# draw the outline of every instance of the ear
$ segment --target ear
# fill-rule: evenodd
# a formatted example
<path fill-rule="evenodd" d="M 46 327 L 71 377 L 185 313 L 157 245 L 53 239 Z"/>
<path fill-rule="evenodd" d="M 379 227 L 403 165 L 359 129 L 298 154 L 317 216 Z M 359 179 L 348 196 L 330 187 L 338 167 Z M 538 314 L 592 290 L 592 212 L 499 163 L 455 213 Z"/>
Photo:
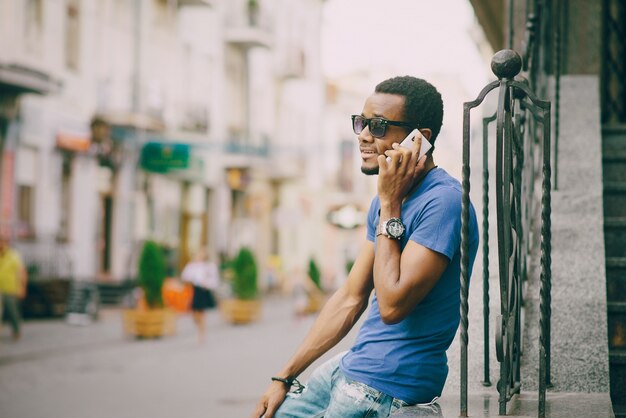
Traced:
<path fill-rule="evenodd" d="M 430 139 L 432 135 L 432 132 L 430 128 L 422 128 L 418 130 L 420 131 L 420 132 L 427 140 L 431 140 Z"/>

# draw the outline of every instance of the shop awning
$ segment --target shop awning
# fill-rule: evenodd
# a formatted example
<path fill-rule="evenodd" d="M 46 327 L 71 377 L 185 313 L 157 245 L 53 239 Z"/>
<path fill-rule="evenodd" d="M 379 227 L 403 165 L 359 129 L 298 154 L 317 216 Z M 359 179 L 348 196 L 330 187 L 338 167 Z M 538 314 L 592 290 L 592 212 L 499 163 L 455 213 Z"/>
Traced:
<path fill-rule="evenodd" d="M 57 80 L 53 80 L 51 76 L 45 73 L 31 68 L 16 64 L 12 64 L 0 63 L 0 92 L 4 91 L 13 94 L 29 93 L 46 94 L 58 91 L 61 87 L 61 82 Z"/>
<path fill-rule="evenodd" d="M 87 135 L 83 135 L 74 133 L 64 132 L 59 132 L 56 136 L 56 144 L 57 148 L 68 151 L 77 152 L 85 152 L 89 151 L 91 144 L 91 138 Z"/>
<path fill-rule="evenodd" d="M 100 119 L 114 127 L 121 127 L 154 132 L 159 132 L 165 130 L 165 124 L 162 119 L 146 114 L 134 112 L 112 112 L 108 113 L 100 113 L 95 115 L 94 119 Z"/>

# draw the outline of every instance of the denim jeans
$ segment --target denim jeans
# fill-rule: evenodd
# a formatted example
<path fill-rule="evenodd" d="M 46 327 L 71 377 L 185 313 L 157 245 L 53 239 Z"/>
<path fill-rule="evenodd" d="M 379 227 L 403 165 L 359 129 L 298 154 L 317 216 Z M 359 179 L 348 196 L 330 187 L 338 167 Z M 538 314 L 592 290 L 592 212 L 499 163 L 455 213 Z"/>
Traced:
<path fill-rule="evenodd" d="M 339 362 L 345 353 L 341 353 L 322 365 L 312 373 L 303 392 L 299 394 L 290 393 L 275 414 L 275 418 L 341 418 L 386 417 L 400 408 L 409 405 L 405 402 L 392 397 L 362 383 L 351 380 L 343 374 L 339 367 Z"/>

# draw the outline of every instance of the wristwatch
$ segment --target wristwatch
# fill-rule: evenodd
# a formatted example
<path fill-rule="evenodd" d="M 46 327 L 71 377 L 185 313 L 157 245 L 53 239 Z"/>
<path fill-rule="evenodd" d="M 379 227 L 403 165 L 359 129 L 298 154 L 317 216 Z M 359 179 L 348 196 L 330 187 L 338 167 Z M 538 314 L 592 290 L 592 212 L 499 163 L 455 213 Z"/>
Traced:
<path fill-rule="evenodd" d="M 384 235 L 390 238 L 399 240 L 403 236 L 406 229 L 400 218 L 391 218 L 383 222 L 379 222 L 377 230 L 377 236 Z"/>

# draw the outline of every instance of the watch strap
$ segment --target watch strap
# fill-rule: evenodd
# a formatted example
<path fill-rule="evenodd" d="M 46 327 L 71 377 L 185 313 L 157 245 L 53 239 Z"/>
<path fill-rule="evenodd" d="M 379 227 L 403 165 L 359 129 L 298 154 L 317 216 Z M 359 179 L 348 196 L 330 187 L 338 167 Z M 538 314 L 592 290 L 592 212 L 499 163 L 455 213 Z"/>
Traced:
<path fill-rule="evenodd" d="M 376 232 L 376 236 L 384 235 L 385 236 L 389 237 L 389 238 L 398 240 L 403 236 L 404 232 L 406 229 L 401 219 L 402 218 L 393 217 L 381 222 L 379 221 Z M 392 221 L 397 222 L 398 222 L 402 225 L 403 229 L 403 233 L 399 236 L 397 237 L 393 236 L 388 232 L 387 227 L 388 223 Z"/>
<path fill-rule="evenodd" d="M 386 221 L 382 222 L 379 222 L 377 226 L 376 232 L 376 236 L 378 236 L 383 235 L 388 236 L 388 234 L 386 230 Z"/>

